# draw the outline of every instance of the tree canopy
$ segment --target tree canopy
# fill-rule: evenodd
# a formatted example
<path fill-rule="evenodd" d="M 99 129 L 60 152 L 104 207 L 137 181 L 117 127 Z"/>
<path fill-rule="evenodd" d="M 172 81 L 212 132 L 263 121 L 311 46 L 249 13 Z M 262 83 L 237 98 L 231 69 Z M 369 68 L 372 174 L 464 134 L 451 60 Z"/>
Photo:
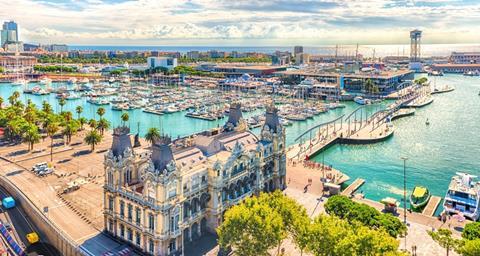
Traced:
<path fill-rule="evenodd" d="M 384 229 L 391 237 L 396 237 L 405 233 L 406 229 L 405 225 L 396 217 L 388 213 L 381 213 L 374 208 L 367 205 L 355 202 L 345 196 L 335 195 L 330 198 L 325 205 L 326 212 L 330 214 L 346 220 L 352 223 L 356 221 L 361 223 L 366 226 L 377 229 Z"/>
<path fill-rule="evenodd" d="M 398 250 L 399 242 L 383 229 L 373 229 L 357 221 L 351 222 L 335 216 L 320 215 L 312 221 L 306 212 L 305 208 L 292 199 L 284 195 L 279 191 L 268 194 L 261 193 L 258 197 L 248 198 L 243 202 L 227 210 L 224 216 L 224 221 L 217 230 L 219 237 L 219 243 L 222 248 L 230 248 L 235 255 L 267 255 L 276 248 L 278 254 L 282 241 L 286 238 L 290 238 L 301 252 L 308 252 L 314 255 L 322 256 L 351 255 L 402 255 Z"/>

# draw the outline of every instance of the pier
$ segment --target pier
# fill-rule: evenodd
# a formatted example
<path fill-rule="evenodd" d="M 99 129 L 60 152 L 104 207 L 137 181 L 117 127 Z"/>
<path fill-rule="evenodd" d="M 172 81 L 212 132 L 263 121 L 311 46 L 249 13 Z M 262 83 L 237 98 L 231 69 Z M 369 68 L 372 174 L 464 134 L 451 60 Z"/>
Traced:
<path fill-rule="evenodd" d="M 290 146 L 287 150 L 287 159 L 309 159 L 335 143 L 352 144 L 367 144 L 380 142 L 385 140 L 393 135 L 394 129 L 390 122 L 394 118 L 398 118 L 414 114 L 414 112 L 406 110 L 400 110 L 410 105 L 427 105 L 433 101 L 430 95 L 423 86 L 419 86 L 415 89 L 411 88 L 397 100 L 387 108 L 369 112 L 363 105 L 359 107 L 347 116 L 343 115 L 331 121 L 319 124 L 309 129 L 296 138 L 297 144 Z"/>
<path fill-rule="evenodd" d="M 431 196 L 431 197 L 427 205 L 422 212 L 423 215 L 432 216 L 436 213 L 435 212 L 439 205 L 441 200 L 441 198 L 437 196 Z"/>
<path fill-rule="evenodd" d="M 354 182 L 347 187 L 341 194 L 345 196 L 350 196 L 354 194 L 365 182 L 365 180 L 360 178 L 357 178 Z"/>

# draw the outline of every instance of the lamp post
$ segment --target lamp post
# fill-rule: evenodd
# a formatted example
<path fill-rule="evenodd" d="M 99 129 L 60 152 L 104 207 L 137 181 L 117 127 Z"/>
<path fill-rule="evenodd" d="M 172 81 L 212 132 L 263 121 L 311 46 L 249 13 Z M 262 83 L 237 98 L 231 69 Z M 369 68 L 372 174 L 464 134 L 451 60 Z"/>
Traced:
<path fill-rule="evenodd" d="M 407 207 L 406 200 L 406 162 L 408 158 L 407 157 L 403 157 L 401 158 L 403 161 L 403 168 L 404 192 L 404 224 L 407 225 L 406 208 Z M 405 251 L 407 251 L 407 231 L 405 234 Z"/>

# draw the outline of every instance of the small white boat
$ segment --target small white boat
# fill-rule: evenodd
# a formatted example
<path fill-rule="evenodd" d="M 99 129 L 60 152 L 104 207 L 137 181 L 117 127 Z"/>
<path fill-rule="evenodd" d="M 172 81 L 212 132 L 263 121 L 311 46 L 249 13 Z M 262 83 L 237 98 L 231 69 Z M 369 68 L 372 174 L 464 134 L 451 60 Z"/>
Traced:
<path fill-rule="evenodd" d="M 354 102 L 355 102 L 360 105 L 368 105 L 372 103 L 373 102 L 369 99 L 366 99 L 360 96 L 358 96 L 354 98 Z"/>
<path fill-rule="evenodd" d="M 14 86 L 26 86 L 28 84 L 28 80 L 22 79 L 18 79 L 12 82 L 13 87 Z"/>
<path fill-rule="evenodd" d="M 42 78 L 39 82 L 40 84 L 47 85 L 51 85 L 52 81 L 50 78 L 46 77 L 44 78 Z"/>

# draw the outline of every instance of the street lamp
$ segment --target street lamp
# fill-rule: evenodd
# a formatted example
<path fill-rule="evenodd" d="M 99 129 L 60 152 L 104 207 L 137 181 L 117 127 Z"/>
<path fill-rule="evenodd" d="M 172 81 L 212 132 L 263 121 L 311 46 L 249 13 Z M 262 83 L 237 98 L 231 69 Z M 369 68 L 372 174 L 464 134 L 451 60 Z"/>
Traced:
<path fill-rule="evenodd" d="M 404 192 L 404 212 L 404 224 L 407 225 L 406 208 L 407 207 L 406 200 L 406 162 L 408 158 L 406 157 L 401 157 L 401 158 L 403 161 L 403 168 Z M 405 234 L 405 251 L 407 251 L 407 231 Z"/>

